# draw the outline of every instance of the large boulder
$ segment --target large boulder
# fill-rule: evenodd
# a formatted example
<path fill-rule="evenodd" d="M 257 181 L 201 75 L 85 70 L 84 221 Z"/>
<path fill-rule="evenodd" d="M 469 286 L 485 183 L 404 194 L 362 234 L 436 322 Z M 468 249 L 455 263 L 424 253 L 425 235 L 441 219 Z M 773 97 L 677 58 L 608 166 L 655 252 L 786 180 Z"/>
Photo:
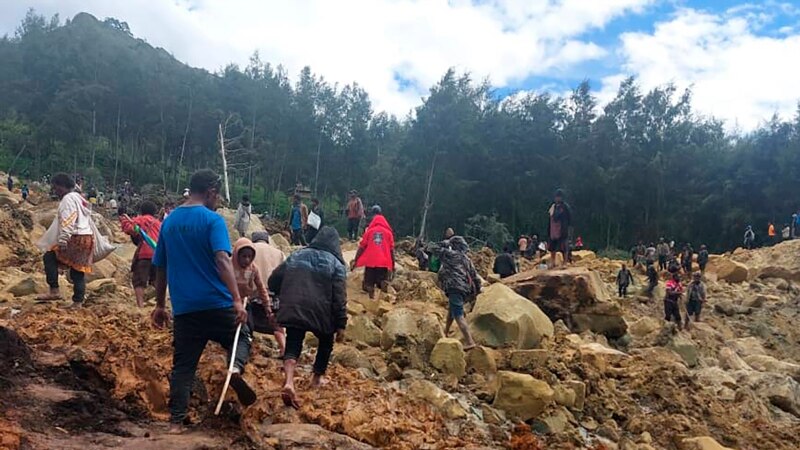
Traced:
<path fill-rule="evenodd" d="M 482 346 L 478 346 L 468 351 L 466 362 L 467 369 L 475 373 L 485 376 L 493 376 L 497 371 L 497 366 L 496 359 L 491 349 Z"/>
<path fill-rule="evenodd" d="M 790 377 L 785 375 L 768 372 L 744 371 L 736 371 L 737 381 L 740 386 L 745 386 L 751 389 L 764 399 L 781 409 L 800 418 L 800 384 Z"/>
<path fill-rule="evenodd" d="M 488 287 L 479 296 L 475 306 L 469 316 L 470 326 L 474 337 L 477 342 L 490 347 L 499 347 L 512 346 L 523 349 L 538 347 L 543 340 L 553 337 L 554 332 L 553 325 L 549 318 L 533 303 L 525 299 L 503 284 L 498 283 Z"/>
<path fill-rule="evenodd" d="M 424 380 L 414 380 L 408 386 L 406 392 L 410 398 L 427 403 L 432 406 L 443 415 L 450 419 L 458 419 L 467 417 L 467 413 L 455 397 L 428 381 Z"/>
<path fill-rule="evenodd" d="M 397 293 L 397 302 L 402 303 L 414 301 L 434 303 L 443 306 L 447 304 L 447 298 L 438 286 L 436 273 L 412 270 L 403 270 L 396 273 L 391 285 Z"/>
<path fill-rule="evenodd" d="M 697 345 L 690 339 L 682 335 L 677 335 L 672 338 L 667 347 L 679 355 L 688 367 L 695 367 L 698 363 L 698 352 Z"/>
<path fill-rule="evenodd" d="M 535 418 L 541 414 L 554 400 L 555 392 L 548 384 L 529 375 L 505 371 L 499 371 L 498 376 L 498 388 L 492 406 L 497 409 L 503 410 L 510 416 L 516 417 L 520 420 L 524 421 Z"/>
<path fill-rule="evenodd" d="M 744 264 L 725 257 L 716 257 L 710 258 L 707 270 L 708 272 L 716 274 L 718 280 L 726 281 L 730 283 L 740 283 L 748 280 L 749 274 L 749 268 Z"/>
<path fill-rule="evenodd" d="M 680 446 L 680 450 L 734 450 L 728 447 L 724 447 L 711 437 L 703 436 L 702 437 L 686 438 L 681 441 Z"/>
<path fill-rule="evenodd" d="M 461 342 L 457 339 L 451 338 L 441 338 L 434 347 L 431 353 L 430 361 L 432 366 L 444 373 L 454 375 L 461 378 L 466 372 L 466 362 Z"/>
<path fill-rule="evenodd" d="M 508 278 L 502 281 L 519 294 L 532 301 L 554 322 L 562 319 L 574 332 L 592 331 L 613 338 L 618 338 L 627 334 L 627 325 L 622 317 L 623 311 L 619 305 L 611 301 L 603 281 L 597 272 L 581 267 L 575 267 L 562 270 L 541 271 L 537 270 L 524 272 Z"/>
<path fill-rule="evenodd" d="M 348 340 L 365 344 L 369 346 L 379 346 L 381 338 L 381 329 L 376 325 L 372 321 L 367 315 L 361 314 L 350 318 L 348 321 L 347 327 L 345 335 Z"/>
<path fill-rule="evenodd" d="M 290 423 L 282 424 L 271 424 L 267 422 L 250 421 L 243 427 L 247 436 L 259 448 L 325 450 L 349 449 L 356 450 L 370 450 L 375 448 L 345 435 L 326 430 L 318 425 Z"/>
<path fill-rule="evenodd" d="M 742 358 L 751 368 L 761 372 L 772 372 L 787 375 L 800 382 L 800 365 L 789 362 L 779 360 L 767 355 L 749 355 Z"/>
<path fill-rule="evenodd" d="M 382 349 L 390 351 L 390 360 L 396 361 L 401 368 L 410 367 L 421 370 L 427 363 L 430 355 L 435 345 L 444 335 L 441 323 L 435 313 L 420 313 L 408 308 L 396 308 L 384 314 L 380 342 Z"/>
<path fill-rule="evenodd" d="M 38 292 L 39 288 L 38 284 L 34 278 L 30 276 L 26 276 L 13 282 L 4 290 L 11 294 L 15 297 L 21 297 L 35 294 Z"/>

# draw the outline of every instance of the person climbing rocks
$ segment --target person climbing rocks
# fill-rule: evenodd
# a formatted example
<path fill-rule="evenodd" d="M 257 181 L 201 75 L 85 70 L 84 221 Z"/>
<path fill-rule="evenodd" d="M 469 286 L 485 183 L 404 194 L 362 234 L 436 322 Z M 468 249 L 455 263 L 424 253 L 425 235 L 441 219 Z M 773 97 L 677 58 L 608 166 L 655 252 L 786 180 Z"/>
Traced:
<path fill-rule="evenodd" d="M 627 297 L 627 292 L 629 285 L 633 284 L 634 278 L 631 272 L 624 263 L 623 263 L 616 277 L 616 281 L 618 288 L 619 297 L 623 298 Z M 648 265 L 652 266 L 652 263 Z"/>
<path fill-rule="evenodd" d="M 655 289 L 658 285 L 659 280 L 659 276 L 653 264 L 648 264 L 646 271 L 646 275 L 648 282 L 646 293 L 649 298 L 652 298 Z"/>
<path fill-rule="evenodd" d="M 548 209 L 549 219 L 548 233 L 549 249 L 551 256 L 551 268 L 556 268 L 556 254 L 560 251 L 563 255 L 565 265 L 569 258 L 567 243 L 571 221 L 571 209 L 569 205 L 564 202 L 564 192 L 559 188 L 554 195 L 554 201 Z"/>
<path fill-rule="evenodd" d="M 703 274 L 705 273 L 705 269 L 709 261 L 709 253 L 706 245 L 702 244 L 699 252 L 697 257 L 697 261 L 701 272 Z"/>
<path fill-rule="evenodd" d="M 375 299 L 375 291 L 376 287 L 385 293 L 388 288 L 389 274 L 395 270 L 394 237 L 392 228 L 382 213 L 380 206 L 376 205 L 371 208 L 372 219 L 362 237 L 354 259 L 351 264 L 353 268 L 358 267 L 365 267 L 362 289 L 368 294 L 371 299 Z"/>
<path fill-rule="evenodd" d="M 509 247 L 504 245 L 502 253 L 501 253 L 496 256 L 493 266 L 493 272 L 499 275 L 501 279 L 506 278 L 517 273 L 517 270 L 514 258 Z"/>
<path fill-rule="evenodd" d="M 252 211 L 252 207 L 249 196 L 244 195 L 238 206 L 234 222 L 234 227 L 239 234 L 240 237 L 246 237 L 249 228 Z"/>
<path fill-rule="evenodd" d="M 693 279 L 687 288 L 687 294 L 686 313 L 685 326 L 689 328 L 691 316 L 694 316 L 695 322 L 699 322 L 703 305 L 706 301 L 706 287 L 702 280 L 702 272 L 695 272 L 693 275 Z"/>
<path fill-rule="evenodd" d="M 9 174 L 7 178 L 7 187 L 8 191 L 12 192 L 13 191 L 14 181 L 11 175 Z"/>
<path fill-rule="evenodd" d="M 692 272 L 692 267 L 693 261 L 694 251 L 691 244 L 687 243 L 683 248 L 681 255 L 681 265 L 685 273 L 688 277 Z"/>
<path fill-rule="evenodd" d="M 666 293 L 664 301 L 665 321 L 668 322 L 674 320 L 680 330 L 682 326 L 681 315 L 679 306 L 680 302 L 680 299 L 684 292 L 684 288 L 681 282 L 680 274 L 676 272 L 672 274 L 671 278 L 666 282 Z"/>
<path fill-rule="evenodd" d="M 353 190 L 349 194 L 349 199 L 347 205 L 348 233 L 349 240 L 355 242 L 358 238 L 358 233 L 361 222 L 365 217 L 365 209 L 362 201 L 357 191 Z"/>
<path fill-rule="evenodd" d="M 300 407 L 295 388 L 294 377 L 297 361 L 301 354 L 306 333 L 311 332 L 317 337 L 318 346 L 313 367 L 312 387 L 318 388 L 327 383 L 325 376 L 335 341 L 342 342 L 348 319 L 347 312 L 346 267 L 341 251 L 339 234 L 334 228 L 326 226 L 321 228 L 315 239 L 309 246 L 294 253 L 273 272 L 269 280 L 269 288 L 281 298 L 281 304 L 277 315 L 278 322 L 286 328 L 287 341 L 283 367 L 285 378 L 281 396 L 284 404 L 296 408 Z"/>
<path fill-rule="evenodd" d="M 415 256 L 418 262 L 418 266 L 420 271 L 428 271 L 430 266 L 430 255 L 426 250 L 426 246 L 425 242 L 422 238 L 418 238 L 415 242 L 414 250 L 415 252 Z"/>
<path fill-rule="evenodd" d="M 23 184 L 21 191 L 21 193 L 23 201 L 27 201 L 28 198 L 30 193 L 29 188 L 27 184 Z"/>
<path fill-rule="evenodd" d="M 165 305 L 167 288 L 171 298 L 173 321 L 173 365 L 170 381 L 170 432 L 181 432 L 186 421 L 192 385 L 199 360 L 209 340 L 219 343 L 234 360 L 231 386 L 244 406 L 252 405 L 258 397 L 243 378 L 244 368 L 249 358 L 251 342 L 246 309 L 239 291 L 231 258 L 232 251 L 225 220 L 214 211 L 218 205 L 222 179 L 213 171 L 206 169 L 194 173 L 190 180 L 190 194 L 188 200 L 174 211 L 162 224 L 159 242 L 152 262 L 156 269 L 156 305 L 151 316 L 155 328 L 165 328 L 171 319 Z M 241 325 L 241 334 L 234 354 L 231 353 L 237 325 Z"/>
<path fill-rule="evenodd" d="M 248 307 L 248 323 L 251 333 L 259 332 L 273 335 L 278 343 L 281 357 L 285 350 L 285 338 L 284 331 L 278 323 L 275 316 L 271 297 L 267 289 L 267 282 L 258 263 L 264 260 L 258 261 L 258 249 L 252 241 L 246 238 L 239 238 L 233 247 L 232 263 L 240 296 L 249 300 Z M 254 322 L 256 317 L 260 318 L 258 323 Z"/>
<path fill-rule="evenodd" d="M 439 285 L 448 298 L 449 307 L 444 336 L 448 336 L 452 323 L 456 322 L 463 335 L 465 343 L 464 350 L 473 349 L 476 345 L 472 337 L 465 319 L 464 306 L 465 302 L 477 296 L 481 290 L 481 284 L 476 269 L 467 255 L 469 248 L 463 237 L 459 236 L 453 236 L 436 247 L 436 251 L 441 261 L 441 267 L 438 274 Z"/>
<path fill-rule="evenodd" d="M 151 201 L 147 200 L 140 204 L 140 215 L 133 218 L 123 214 L 119 218 L 122 230 L 132 238 L 137 247 L 132 259 L 131 271 L 136 303 L 139 308 L 144 307 L 144 299 L 145 289 L 155 283 L 155 269 L 152 265 L 152 261 L 155 251 L 143 236 L 142 231 L 154 242 L 158 242 L 161 227 L 161 223 L 155 216 L 158 207 Z"/>
<path fill-rule="evenodd" d="M 318 198 L 311 198 L 311 209 L 309 213 L 309 217 L 307 221 L 308 225 L 306 228 L 305 237 L 307 243 L 312 242 L 321 227 L 325 224 L 324 217 L 324 212 Z M 315 216 L 319 219 L 317 220 L 314 216 Z"/>
<path fill-rule="evenodd" d="M 307 226 L 308 214 L 308 207 L 303 203 L 299 194 L 295 194 L 293 197 L 293 202 L 289 216 L 289 224 L 291 232 L 291 244 L 306 246 L 307 244 L 305 238 L 304 231 Z"/>
<path fill-rule="evenodd" d="M 71 177 L 64 173 L 58 173 L 51 178 L 51 188 L 60 201 L 54 223 L 51 227 L 56 226 L 56 240 L 44 254 L 43 259 L 47 283 L 49 287 L 49 293 L 38 297 L 38 301 L 52 301 L 61 299 L 58 276 L 60 266 L 69 269 L 69 276 L 73 285 L 72 307 L 81 307 L 85 297 L 86 284 L 85 275 L 92 272 L 93 254 L 95 244 L 92 227 L 90 205 L 81 195 L 74 191 L 75 183 Z"/>
<path fill-rule="evenodd" d="M 743 244 L 746 249 L 750 250 L 754 248 L 754 245 L 756 236 L 754 231 L 751 225 L 748 225 L 744 234 Z"/>
<path fill-rule="evenodd" d="M 659 243 L 656 248 L 657 257 L 658 259 L 658 270 L 662 271 L 666 270 L 667 266 L 668 257 L 670 252 L 669 244 L 665 242 L 665 240 L 663 237 L 659 239 Z"/>

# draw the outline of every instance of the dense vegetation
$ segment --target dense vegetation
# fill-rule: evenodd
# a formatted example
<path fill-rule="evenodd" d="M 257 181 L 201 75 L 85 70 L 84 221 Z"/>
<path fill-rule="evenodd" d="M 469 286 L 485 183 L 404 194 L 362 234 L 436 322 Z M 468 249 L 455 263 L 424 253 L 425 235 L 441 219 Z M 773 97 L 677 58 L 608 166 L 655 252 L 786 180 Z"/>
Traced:
<path fill-rule="evenodd" d="M 338 86 L 304 68 L 294 85 L 282 67 L 261 62 L 256 53 L 245 69 L 232 64 L 217 74 L 185 66 L 165 51 L 132 36 L 125 22 L 80 14 L 63 25 L 30 12 L 14 35 L 0 41 L 0 165 L 33 178 L 65 169 L 85 174 L 98 185 L 129 179 L 137 185 L 157 184 L 172 192 L 182 190 L 189 172 L 200 167 L 221 168 L 218 133 L 221 123 L 229 155 L 234 196 L 250 191 L 259 210 L 283 208 L 284 194 L 300 182 L 325 199 L 329 216 L 352 187 L 361 191 L 367 203 L 380 202 L 399 234 L 418 232 L 430 170 L 434 170 L 427 230 L 437 236 L 447 225 L 462 229 L 468 218 L 494 215 L 514 233 L 545 232 L 547 206 L 555 187 L 564 188 L 574 211 L 575 230 L 591 248 L 626 247 L 633 241 L 665 235 L 720 249 L 739 243 L 746 223 L 764 235 L 769 219 L 781 226 L 798 206 L 796 199 L 800 177 L 800 118 L 785 122 L 776 116 L 751 134 L 730 135 L 719 121 L 693 113 L 690 92 L 678 92 L 669 85 L 643 93 L 633 78 L 622 83 L 616 98 L 600 109 L 585 81 L 567 99 L 537 92 L 500 99 L 488 83 L 477 83 L 467 75 L 448 70 L 411 117 L 399 118 L 373 111 L 368 94 L 356 84 Z"/>

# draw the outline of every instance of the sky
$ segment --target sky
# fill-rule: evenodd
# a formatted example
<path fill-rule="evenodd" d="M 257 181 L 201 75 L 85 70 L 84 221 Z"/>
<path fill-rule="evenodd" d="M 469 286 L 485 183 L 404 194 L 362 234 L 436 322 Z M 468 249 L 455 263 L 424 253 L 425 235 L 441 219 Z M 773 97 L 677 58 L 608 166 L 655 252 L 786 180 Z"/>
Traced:
<path fill-rule="evenodd" d="M 245 67 L 255 50 L 263 61 L 283 65 L 294 78 L 305 65 L 339 86 L 356 82 L 369 93 L 375 110 L 406 116 L 450 67 L 468 72 L 477 80 L 488 79 L 501 95 L 532 91 L 565 95 L 586 78 L 602 103 L 613 99 L 621 80 L 634 75 L 644 90 L 670 83 L 681 89 L 691 88 L 696 113 L 724 120 L 728 130 L 751 131 L 777 114 L 784 118 L 794 117 L 800 97 L 800 0 L 417 0 L 0 0 L 0 34 L 12 34 L 29 7 L 49 17 L 57 12 L 63 21 L 84 10 L 101 19 L 112 17 L 128 23 L 134 35 L 166 50 L 187 64 L 216 71 L 233 62 Z"/>

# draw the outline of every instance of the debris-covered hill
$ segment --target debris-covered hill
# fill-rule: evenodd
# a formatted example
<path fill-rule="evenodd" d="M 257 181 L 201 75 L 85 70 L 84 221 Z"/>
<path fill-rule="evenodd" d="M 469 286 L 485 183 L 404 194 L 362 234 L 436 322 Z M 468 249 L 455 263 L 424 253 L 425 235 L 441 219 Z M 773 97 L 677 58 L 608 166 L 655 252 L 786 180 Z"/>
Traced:
<path fill-rule="evenodd" d="M 413 257 L 399 255 L 400 266 L 387 293 L 372 301 L 360 291 L 361 272 L 352 273 L 348 284 L 350 320 L 345 343 L 335 347 L 330 386 L 319 392 L 307 388 L 313 351 L 308 348 L 300 362 L 300 410 L 285 409 L 280 399 L 281 366 L 272 337 L 257 336 L 246 376 L 259 394 L 259 402 L 244 411 L 231 399 L 220 418 L 210 412 L 221 388 L 225 368 L 222 350 L 210 347 L 201 362 L 191 404 L 196 427 L 184 435 L 166 435 L 168 376 L 171 365 L 171 332 L 154 330 L 149 323 L 149 308 L 137 310 L 129 284 L 128 270 L 132 247 L 113 221 L 97 218 L 121 246 L 116 255 L 99 264 L 89 286 L 88 308 L 68 311 L 55 304 L 35 304 L 35 293 L 45 289 L 39 254 L 32 242 L 42 233 L 55 205 L 18 206 L 12 194 L 0 192 L 7 200 L 0 211 L 0 409 L 0 448 L 21 449 L 77 448 L 264 449 L 293 448 L 365 448 L 430 449 L 461 448 L 677 450 L 734 448 L 744 450 L 800 448 L 800 344 L 797 323 L 799 289 L 793 276 L 800 268 L 800 241 L 714 258 L 706 277 L 710 295 L 703 321 L 682 332 L 663 322 L 662 288 L 653 300 L 636 294 L 621 300 L 611 294 L 618 263 L 583 251 L 575 267 L 558 271 L 531 270 L 485 288 L 467 319 L 481 346 L 464 353 L 457 329 L 445 337 L 446 300 L 436 286 L 436 275 L 415 271 Z M 492 258 L 485 251 L 478 255 L 483 268 Z M 645 280 L 637 274 L 638 290 Z"/>

